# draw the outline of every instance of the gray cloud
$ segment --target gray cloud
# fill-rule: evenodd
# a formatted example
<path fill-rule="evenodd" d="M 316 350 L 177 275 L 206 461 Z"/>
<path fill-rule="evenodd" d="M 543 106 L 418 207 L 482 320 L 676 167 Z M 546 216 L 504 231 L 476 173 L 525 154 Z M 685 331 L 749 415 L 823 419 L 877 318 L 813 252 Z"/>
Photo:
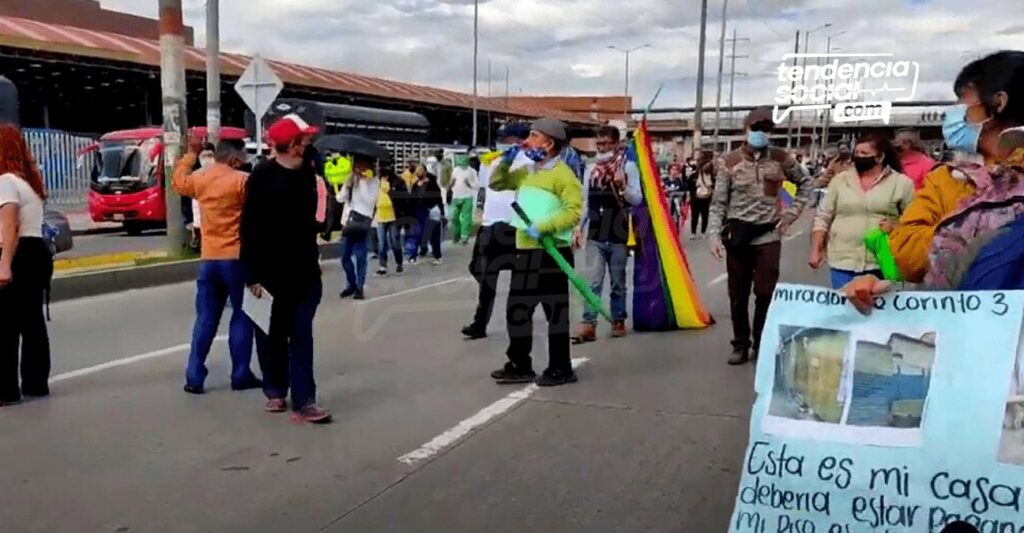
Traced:
<path fill-rule="evenodd" d="M 621 94 L 623 89 L 623 54 L 607 49 L 610 44 L 627 47 L 650 43 L 653 49 L 637 51 L 631 58 L 631 91 L 637 103 L 646 103 L 663 82 L 665 87 L 658 105 L 685 106 L 693 105 L 697 72 L 698 2 L 675 0 L 489 0 L 480 2 L 480 60 L 481 92 L 487 94 L 487 60 L 493 63 L 495 95 L 504 94 L 504 67 L 510 66 L 512 94 Z M 222 0 L 222 36 L 224 50 L 260 54 L 276 59 L 464 91 L 472 90 L 472 0 Z M 1019 0 L 988 0 L 964 9 L 964 0 L 730 0 L 730 35 L 733 28 L 751 42 L 738 44 L 737 70 L 748 75 L 736 78 L 736 104 L 771 102 L 778 83 L 771 73 L 784 54 L 792 52 L 794 33 L 832 23 L 832 27 L 813 33 L 809 50 L 824 51 L 826 37 L 846 30 L 832 42 L 844 52 L 890 52 L 921 64 L 920 98 L 944 98 L 950 96 L 952 79 L 964 63 L 993 49 L 1021 47 L 1018 37 L 1024 26 L 1015 25 L 987 33 L 977 31 L 1019 8 Z M 713 103 L 716 90 L 720 1 L 709 2 L 705 103 Z M 155 17 L 156 3 L 150 0 L 101 0 L 106 7 Z M 184 0 L 186 21 L 195 27 L 198 43 L 204 42 L 204 0 Z M 722 100 L 728 95 L 727 76 Z"/>

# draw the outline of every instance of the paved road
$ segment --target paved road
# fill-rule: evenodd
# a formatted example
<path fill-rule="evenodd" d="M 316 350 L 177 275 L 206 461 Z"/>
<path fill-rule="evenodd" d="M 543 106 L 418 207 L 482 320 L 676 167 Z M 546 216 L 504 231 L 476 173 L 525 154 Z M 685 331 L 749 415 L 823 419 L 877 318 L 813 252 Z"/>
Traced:
<path fill-rule="evenodd" d="M 336 423 L 320 427 L 294 425 L 286 416 L 263 413 L 260 392 L 229 392 L 225 343 L 215 343 L 207 395 L 190 397 L 180 391 L 191 323 L 193 287 L 187 283 L 56 304 L 53 308 L 54 397 L 4 410 L 0 416 L 0 454 L 5 458 L 0 488 L 3 531 L 332 531 L 560 531 L 723 531 L 730 514 L 746 442 L 754 368 L 725 366 L 730 334 L 723 266 L 710 258 L 704 242 L 688 243 L 690 263 L 718 325 L 705 331 L 634 335 L 574 349 L 580 383 L 550 390 L 496 386 L 486 375 L 503 362 L 504 328 L 496 319 L 488 339 L 466 343 L 457 334 L 474 306 L 475 288 L 466 277 L 467 249 L 454 250 L 443 267 L 419 266 L 402 278 L 373 279 L 365 303 L 337 300 L 339 277 L 336 264 L 327 265 L 325 300 L 316 321 L 317 374 L 321 399 L 335 412 Z M 806 234 L 786 242 L 782 279 L 795 282 L 825 282 L 806 267 Z"/>
<path fill-rule="evenodd" d="M 139 236 L 131 236 L 123 232 L 102 233 L 74 236 L 74 247 L 70 250 L 59 255 L 60 259 L 67 259 L 127 252 L 148 252 L 164 250 L 166 241 L 166 233 L 162 230 L 155 230 Z"/>

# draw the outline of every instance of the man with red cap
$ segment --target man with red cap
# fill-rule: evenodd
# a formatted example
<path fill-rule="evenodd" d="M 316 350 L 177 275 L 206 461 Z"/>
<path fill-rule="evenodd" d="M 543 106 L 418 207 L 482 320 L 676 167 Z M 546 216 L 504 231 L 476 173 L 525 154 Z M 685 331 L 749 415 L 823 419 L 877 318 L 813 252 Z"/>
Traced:
<path fill-rule="evenodd" d="M 329 423 L 332 414 L 316 404 L 316 389 L 313 373 L 313 320 L 322 296 L 322 286 L 317 239 L 317 178 L 312 164 L 304 158 L 310 139 L 318 130 L 293 113 L 270 125 L 267 133 L 276 157 L 257 165 L 249 177 L 241 227 L 241 257 L 248 287 L 255 296 L 262 297 L 266 293 L 273 297 L 270 332 L 256 331 L 256 344 L 264 374 L 264 392 L 267 398 L 266 411 L 283 413 L 288 407 L 286 399 L 290 388 L 293 411 L 297 417 L 312 423 Z"/>

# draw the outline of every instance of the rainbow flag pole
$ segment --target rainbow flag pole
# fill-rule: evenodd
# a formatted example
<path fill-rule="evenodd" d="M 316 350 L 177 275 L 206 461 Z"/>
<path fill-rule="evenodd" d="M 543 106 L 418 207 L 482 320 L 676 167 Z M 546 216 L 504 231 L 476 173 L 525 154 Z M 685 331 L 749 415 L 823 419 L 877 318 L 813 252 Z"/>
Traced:
<path fill-rule="evenodd" d="M 672 222 L 664 189 L 654 157 L 645 115 L 634 135 L 632 152 L 640 172 L 645 204 L 634 209 L 635 227 L 638 242 L 634 283 L 634 330 L 649 331 L 704 328 L 714 323 L 699 295 L 680 242 L 678 229 Z"/>

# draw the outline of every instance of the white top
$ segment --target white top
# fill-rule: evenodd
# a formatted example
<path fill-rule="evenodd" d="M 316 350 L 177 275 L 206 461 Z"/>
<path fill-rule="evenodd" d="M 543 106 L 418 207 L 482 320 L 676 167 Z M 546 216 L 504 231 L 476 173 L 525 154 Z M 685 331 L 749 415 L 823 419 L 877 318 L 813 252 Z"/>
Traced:
<path fill-rule="evenodd" d="M 473 168 L 469 167 L 462 168 L 457 166 L 452 173 L 452 199 L 472 198 L 475 197 L 479 184 L 477 173 Z"/>
<path fill-rule="evenodd" d="M 502 161 L 500 157 L 487 166 L 482 166 L 479 178 L 479 183 L 481 187 L 487 188 L 484 203 L 482 226 L 490 226 L 497 222 L 510 223 L 517 216 L 512 206 L 517 197 L 515 191 L 495 191 L 488 188 L 492 173 Z M 533 165 L 532 161 L 520 151 L 509 170 L 514 170 L 527 165 Z"/>
<path fill-rule="evenodd" d="M 42 237 L 42 227 L 44 219 L 44 205 L 42 200 L 25 180 L 11 173 L 0 175 L 0 207 L 12 203 L 19 206 L 19 237 Z"/>
<path fill-rule="evenodd" d="M 374 217 L 376 207 L 380 189 L 380 179 L 376 177 L 371 178 L 359 177 L 357 185 L 353 186 L 358 177 L 353 176 L 341 189 L 337 195 L 337 201 L 345 205 L 342 221 L 346 221 L 352 209 L 367 217 Z"/>

